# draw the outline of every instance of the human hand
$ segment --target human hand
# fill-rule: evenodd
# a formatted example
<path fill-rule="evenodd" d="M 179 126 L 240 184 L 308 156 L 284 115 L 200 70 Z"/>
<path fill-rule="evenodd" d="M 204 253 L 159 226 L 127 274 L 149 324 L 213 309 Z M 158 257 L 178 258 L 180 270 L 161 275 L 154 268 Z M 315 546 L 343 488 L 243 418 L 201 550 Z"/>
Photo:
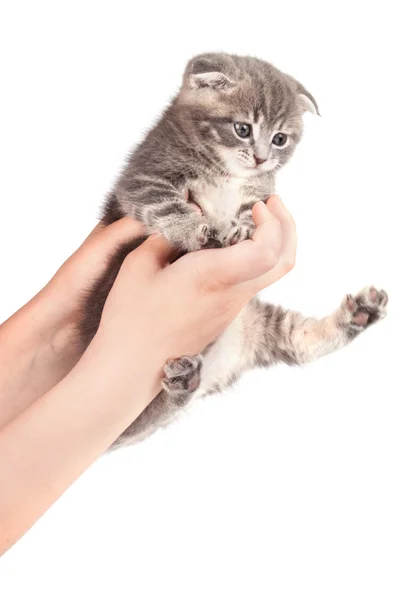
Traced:
<path fill-rule="evenodd" d="M 105 305 L 99 329 L 92 344 L 101 351 L 116 368 L 121 364 L 144 359 L 154 361 L 161 368 L 166 360 L 186 354 L 197 354 L 217 337 L 256 293 L 278 280 L 293 267 L 296 249 L 296 235 L 294 221 L 278 197 L 272 196 L 268 201 L 268 208 L 261 202 L 255 205 L 252 213 L 257 228 L 252 239 L 227 248 L 204 250 L 188 254 L 174 262 L 169 263 L 174 256 L 174 251 L 163 238 L 152 236 L 125 259 Z"/>
<path fill-rule="evenodd" d="M 138 339 L 148 357 L 154 357 L 160 367 L 165 360 L 185 354 L 194 354 L 201 350 L 221 332 L 252 296 L 284 275 L 293 266 L 296 243 L 294 222 L 278 198 L 270 197 L 267 210 L 262 202 L 255 205 L 253 213 L 257 227 L 253 239 L 225 249 L 206 250 L 189 254 L 168 266 L 173 251 L 163 239 L 151 238 L 127 258 L 109 297 L 96 340 L 105 339 L 101 350 L 118 361 L 124 353 L 132 361 Z M 61 380 L 81 358 L 77 337 L 82 297 L 107 267 L 108 259 L 118 246 L 143 234 L 143 225 L 127 217 L 107 227 L 98 225 L 79 248 L 62 266 L 42 291 L 0 327 L 0 345 L 7 350 L 2 357 L 3 371 L 0 380 L 0 428 Z"/>

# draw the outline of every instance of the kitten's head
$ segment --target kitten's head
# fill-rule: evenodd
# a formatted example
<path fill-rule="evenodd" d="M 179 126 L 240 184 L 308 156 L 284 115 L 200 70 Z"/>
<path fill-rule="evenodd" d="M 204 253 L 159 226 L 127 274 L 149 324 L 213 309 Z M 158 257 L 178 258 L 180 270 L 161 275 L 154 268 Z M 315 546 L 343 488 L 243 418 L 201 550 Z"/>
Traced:
<path fill-rule="evenodd" d="M 301 137 L 303 128 L 302 117 L 305 111 L 318 114 L 318 107 L 312 95 L 299 83 L 291 77 L 281 72 L 271 65 L 259 59 L 225 54 L 203 54 L 192 59 L 187 66 L 179 99 L 187 108 L 193 126 L 202 142 L 213 149 L 218 158 L 233 175 L 250 176 L 258 172 L 275 171 L 281 167 L 288 161 Z"/>

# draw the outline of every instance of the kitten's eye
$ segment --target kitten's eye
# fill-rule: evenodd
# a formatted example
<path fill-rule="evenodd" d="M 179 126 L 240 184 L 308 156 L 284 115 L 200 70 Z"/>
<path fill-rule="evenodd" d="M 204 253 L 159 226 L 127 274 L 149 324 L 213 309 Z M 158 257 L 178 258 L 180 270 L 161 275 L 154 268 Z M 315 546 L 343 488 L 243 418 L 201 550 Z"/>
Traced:
<path fill-rule="evenodd" d="M 234 123 L 234 128 L 237 135 L 242 138 L 247 138 L 250 136 L 251 132 L 251 125 L 245 123 L 235 122 Z"/>
<path fill-rule="evenodd" d="M 285 145 L 287 141 L 288 136 L 286 134 L 279 132 L 273 137 L 272 142 L 272 144 L 278 147 L 281 147 Z"/>

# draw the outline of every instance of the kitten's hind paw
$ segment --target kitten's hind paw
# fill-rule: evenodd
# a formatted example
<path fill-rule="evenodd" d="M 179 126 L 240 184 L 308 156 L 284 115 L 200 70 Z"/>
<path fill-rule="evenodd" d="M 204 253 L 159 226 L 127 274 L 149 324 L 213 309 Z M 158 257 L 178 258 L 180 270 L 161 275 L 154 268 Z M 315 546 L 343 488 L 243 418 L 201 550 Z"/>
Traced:
<path fill-rule="evenodd" d="M 180 395 L 194 392 L 198 388 L 200 381 L 200 372 L 202 364 L 202 358 L 198 355 L 193 357 L 189 356 L 183 356 L 177 359 L 169 360 L 164 367 L 165 376 L 162 381 L 162 386 L 170 395 Z"/>
<path fill-rule="evenodd" d="M 347 295 L 343 302 L 339 313 L 340 317 L 340 324 L 346 328 L 349 337 L 354 337 L 359 333 L 367 328 L 374 323 L 386 316 L 386 308 L 388 301 L 388 294 L 383 290 L 378 291 L 374 286 L 364 288 L 357 296 Z"/>

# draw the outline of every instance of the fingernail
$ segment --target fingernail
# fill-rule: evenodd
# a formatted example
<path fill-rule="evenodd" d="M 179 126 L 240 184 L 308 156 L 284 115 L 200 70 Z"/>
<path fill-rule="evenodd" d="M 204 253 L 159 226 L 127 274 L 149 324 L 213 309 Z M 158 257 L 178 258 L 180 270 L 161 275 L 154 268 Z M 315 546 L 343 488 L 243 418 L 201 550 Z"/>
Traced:
<path fill-rule="evenodd" d="M 268 210 L 265 202 L 261 201 L 260 201 L 256 203 L 255 206 L 258 205 L 260 206 L 260 210 L 263 211 L 264 211 L 264 213 L 268 212 Z"/>
<path fill-rule="evenodd" d="M 281 201 L 282 203 L 281 197 L 277 194 L 271 194 L 268 198 L 266 202 L 268 205 L 268 203 L 272 197 L 276 197 L 280 203 Z"/>

